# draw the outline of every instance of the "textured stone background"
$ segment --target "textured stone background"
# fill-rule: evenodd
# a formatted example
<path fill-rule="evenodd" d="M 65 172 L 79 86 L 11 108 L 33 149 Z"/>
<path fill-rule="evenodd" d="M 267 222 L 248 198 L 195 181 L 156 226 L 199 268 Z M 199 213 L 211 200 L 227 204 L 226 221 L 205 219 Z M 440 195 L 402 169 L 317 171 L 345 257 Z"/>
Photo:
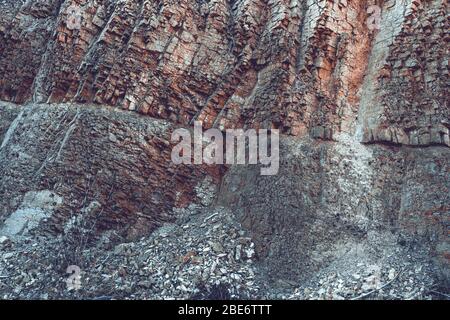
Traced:
<path fill-rule="evenodd" d="M 202 201 L 194 190 L 207 176 L 220 187 L 217 202 L 234 210 L 257 241 L 257 250 L 270 272 L 285 274 L 289 277 L 301 277 L 328 264 L 339 256 L 339 249 L 360 242 L 371 234 L 394 233 L 399 242 L 416 241 L 430 249 L 430 255 L 448 282 L 450 257 L 449 232 L 450 200 L 450 108 L 448 104 L 448 43 L 449 16 L 447 0 L 380 1 L 214 0 L 160 0 L 52 0 L 20 1 L 0 0 L 0 99 L 6 102 L 0 104 L 0 214 L 2 221 L 20 207 L 25 193 L 47 189 L 65 198 L 45 228 L 56 233 L 74 213 L 85 210 L 95 201 L 101 204 L 94 217 L 99 231 L 114 230 L 127 239 L 140 235 L 173 218 L 171 209 Z M 175 126 L 192 124 L 194 120 L 202 120 L 206 127 L 273 127 L 283 131 L 280 175 L 261 178 L 253 167 L 218 168 L 214 167 L 171 167 L 169 135 Z M 382 7 L 380 30 L 370 31 L 367 27 L 367 6 L 372 4 Z M 69 5 L 79 5 L 82 15 L 81 29 L 69 29 L 67 23 Z"/>

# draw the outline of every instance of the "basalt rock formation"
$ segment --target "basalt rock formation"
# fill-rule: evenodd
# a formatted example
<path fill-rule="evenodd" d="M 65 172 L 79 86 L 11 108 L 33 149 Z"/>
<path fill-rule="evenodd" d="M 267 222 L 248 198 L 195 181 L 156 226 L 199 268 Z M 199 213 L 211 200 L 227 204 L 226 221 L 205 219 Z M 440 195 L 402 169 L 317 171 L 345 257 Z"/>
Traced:
<path fill-rule="evenodd" d="M 0 0 L 0 217 L 0 234 L 19 242 L 22 238 L 45 234 L 48 238 L 63 234 L 68 224 L 81 215 L 92 232 L 90 242 L 109 236 L 113 242 L 132 241 L 178 219 L 177 210 L 198 204 L 210 211 L 219 206 L 229 210 L 254 241 L 260 271 L 269 280 L 301 282 L 346 259 L 357 261 L 363 256 L 354 253 L 355 248 L 374 258 L 393 254 L 388 247 L 419 247 L 424 264 L 430 262 L 439 288 L 449 288 L 450 273 L 450 108 L 448 104 L 449 16 L 447 0 L 81 0 Z M 174 165 L 170 160 L 172 131 L 180 127 L 190 128 L 194 121 L 202 121 L 205 128 L 272 128 L 281 130 L 280 174 L 262 177 L 255 166 Z M 381 17 L 371 15 L 368 6 L 380 7 Z"/>

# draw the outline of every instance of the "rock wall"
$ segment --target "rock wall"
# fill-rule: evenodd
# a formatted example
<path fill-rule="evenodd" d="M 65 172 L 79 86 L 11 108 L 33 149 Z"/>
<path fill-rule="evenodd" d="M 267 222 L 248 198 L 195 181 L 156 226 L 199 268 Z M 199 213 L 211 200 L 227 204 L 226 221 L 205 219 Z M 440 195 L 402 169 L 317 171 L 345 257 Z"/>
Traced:
<path fill-rule="evenodd" d="M 450 146 L 449 129 L 450 109 L 448 103 L 448 48 L 445 44 L 448 36 L 445 31 L 448 27 L 448 1 L 413 1 L 411 6 L 404 8 L 402 24 L 398 26 L 383 65 L 376 75 L 377 83 L 376 94 L 377 104 L 370 107 L 374 113 L 365 128 L 365 134 L 363 140 L 367 142 L 377 142 L 416 146 L 443 145 Z"/>
<path fill-rule="evenodd" d="M 169 1 L 42 1 L 9 4 L 6 16 L 1 21 L 0 99 L 18 103 L 33 102 L 57 103 L 70 101 L 105 104 L 184 124 L 190 123 L 195 119 L 204 121 L 207 126 L 231 127 L 241 125 L 278 127 L 288 134 L 303 135 L 309 132 L 314 137 L 331 140 L 334 133 L 354 129 L 361 98 L 364 111 L 364 140 L 414 145 L 448 144 L 448 107 L 446 99 L 446 76 L 448 72 L 448 49 L 444 46 L 448 22 L 447 1 L 387 1 L 381 4 L 383 14 L 379 31 L 368 29 L 366 7 L 371 4 L 358 1 L 309 1 L 213 1 L 209 2 Z M 80 9 L 80 28 L 74 28 L 68 22 L 74 5 Z M 370 73 L 366 79 L 374 88 L 361 88 L 366 70 Z"/>
<path fill-rule="evenodd" d="M 443 147 L 433 147 L 423 150 L 406 147 L 364 146 L 346 137 L 339 137 L 339 142 L 319 143 L 307 138 L 301 140 L 288 138 L 282 141 L 280 174 L 270 177 L 260 177 L 258 168 L 234 168 L 227 173 L 219 193 L 219 204 L 233 208 L 255 241 L 257 254 L 261 257 L 274 280 L 280 277 L 293 280 L 307 279 L 322 268 L 356 247 L 361 246 L 368 252 L 375 247 L 385 251 L 390 246 L 407 246 L 413 243 L 419 243 L 430 249 L 429 255 L 441 268 L 440 277 L 448 277 L 448 245 L 450 173 L 449 175 L 450 149 Z M 374 238 L 384 245 L 374 244 Z"/>
<path fill-rule="evenodd" d="M 172 165 L 170 136 L 173 128 L 169 122 L 140 117 L 135 114 L 104 108 L 67 104 L 55 106 L 37 105 L 20 106 L 0 103 L 2 143 L 0 150 L 0 216 L 4 222 L 11 213 L 20 208 L 27 193 L 40 190 L 49 190 L 63 199 L 43 226 L 48 231 L 61 233 L 71 218 L 80 215 L 90 224 L 97 235 L 107 231 L 115 231 L 114 239 L 130 240 L 150 231 L 165 222 L 173 221 L 173 208 L 186 206 L 192 202 L 203 202 L 196 190 L 206 178 L 215 183 L 221 175 L 221 168 L 189 165 L 178 166 Z M 4 121 L 9 119 L 8 125 L 3 126 Z"/>
<path fill-rule="evenodd" d="M 48 189 L 64 199 L 51 216 L 50 231 L 60 231 L 74 213 L 91 213 L 99 231 L 118 231 L 119 237 L 135 238 L 174 218 L 172 209 L 203 201 L 197 187 L 205 181 L 212 182 L 206 190 L 221 186 L 217 203 L 232 208 L 256 240 L 257 251 L 269 273 L 299 279 L 329 264 L 348 248 L 374 234 L 394 234 L 399 243 L 417 242 L 426 247 L 448 281 L 450 254 L 448 234 L 450 207 L 449 147 L 450 113 L 448 102 L 448 2 L 444 0 L 365 1 L 347 0 L 209 0 L 52 0 L 20 1 L 0 0 L 0 100 L 6 101 L 0 104 L 0 215 L 4 221 L 20 208 L 26 193 Z M 169 133 L 178 126 L 190 126 L 194 120 L 203 121 L 205 127 L 230 128 L 279 128 L 282 133 L 281 172 L 275 177 L 259 177 L 253 167 L 233 167 L 225 174 L 227 167 L 171 167 Z M 368 5 L 379 5 L 382 13 L 378 29 L 368 28 Z M 71 12 L 75 5 L 81 25 L 73 26 Z"/>

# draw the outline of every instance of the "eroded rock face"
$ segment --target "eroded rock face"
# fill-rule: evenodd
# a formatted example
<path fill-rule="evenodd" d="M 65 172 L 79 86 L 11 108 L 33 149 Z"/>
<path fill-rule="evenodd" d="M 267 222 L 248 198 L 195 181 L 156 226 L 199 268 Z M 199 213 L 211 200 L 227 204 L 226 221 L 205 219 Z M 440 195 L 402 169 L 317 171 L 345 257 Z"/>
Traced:
<path fill-rule="evenodd" d="M 447 1 L 413 1 L 411 7 L 405 7 L 403 13 L 399 4 L 394 5 L 393 9 L 399 11 L 398 15 L 402 23 L 393 27 L 393 41 L 388 52 L 383 66 L 375 75 L 377 79 L 370 79 L 378 84 L 376 89 L 375 103 L 367 101 L 370 105 L 365 111 L 372 114 L 365 128 L 364 142 L 381 142 L 405 145 L 419 146 L 440 145 L 450 146 L 449 133 L 450 108 L 448 98 L 448 47 L 444 43 L 447 36 L 445 31 L 448 27 L 448 6 Z M 375 41 L 381 41 L 386 35 L 381 32 Z"/>
<path fill-rule="evenodd" d="M 193 203 L 209 204 L 213 189 L 220 185 L 218 203 L 233 210 L 255 240 L 257 253 L 269 273 L 288 279 L 302 279 L 341 258 L 347 249 L 363 242 L 367 249 L 382 245 L 368 239 L 382 238 L 383 245 L 396 238 L 395 247 L 418 242 L 427 250 L 448 284 L 450 257 L 448 233 L 450 210 L 449 146 L 450 110 L 448 103 L 448 4 L 446 0 L 383 1 L 249 0 L 178 0 L 52 0 L 22 1 L 0 0 L 0 99 L 9 103 L 0 103 L 0 217 L 4 221 L 20 208 L 25 194 L 49 189 L 63 199 L 46 224 L 48 231 L 61 232 L 75 214 L 87 215 L 99 234 L 108 230 L 131 240 L 175 218 L 172 209 Z M 194 120 L 203 121 L 204 127 L 233 128 L 279 128 L 282 134 L 280 175 L 262 178 L 254 167 L 234 167 L 225 175 L 226 167 L 172 166 L 170 159 L 170 133 L 178 126 L 190 126 Z M 379 5 L 382 15 L 376 30 L 368 27 L 368 5 Z"/>
<path fill-rule="evenodd" d="M 448 113 L 445 82 L 447 73 L 446 48 L 437 44 L 445 35 L 447 19 L 446 1 L 402 2 L 386 1 L 383 6 L 385 19 L 381 23 L 379 32 L 368 30 L 367 3 L 358 1 L 310 1 L 204 1 L 46 1 L 28 2 L 19 8 L 17 2 L 2 23 L 2 37 L 0 66 L 2 89 L 0 95 L 1 99 L 21 103 L 29 101 L 54 103 L 72 101 L 112 105 L 156 117 L 186 124 L 195 119 L 204 121 L 207 126 L 273 126 L 293 135 L 309 133 L 316 138 L 332 139 L 333 133 L 352 130 L 357 115 L 364 75 L 369 63 L 383 51 L 375 67 L 369 68 L 374 94 L 368 101 L 387 120 L 366 128 L 365 141 L 385 141 L 403 144 L 448 144 Z M 70 22 L 73 6 L 79 9 L 79 26 L 74 27 Z M 426 120 L 435 123 L 428 137 L 419 138 L 427 124 Z M 415 129 L 416 122 L 425 122 Z"/>
<path fill-rule="evenodd" d="M 421 150 L 406 148 L 361 145 L 351 139 L 341 136 L 337 143 L 318 143 L 308 139 L 287 138 L 282 142 L 280 174 L 272 177 L 261 177 L 258 168 L 234 168 L 227 173 L 219 193 L 219 204 L 230 206 L 237 212 L 245 227 L 250 230 L 256 244 L 257 253 L 265 262 L 274 279 L 281 277 L 293 280 L 308 279 L 322 268 L 358 246 L 364 246 L 366 251 L 377 246 L 367 244 L 375 239 L 386 246 L 385 237 L 392 237 L 388 246 L 404 246 L 412 241 L 418 241 L 431 250 L 430 255 L 441 266 L 448 265 L 448 239 L 450 174 L 449 176 L 450 149 L 442 147 Z M 441 276 L 448 277 L 448 269 L 443 267 Z"/>
<path fill-rule="evenodd" d="M 16 119 L 10 118 L 10 126 L 4 136 L 0 153 L 0 170 L 1 174 L 0 199 L 1 213 L 3 220 L 20 207 L 23 197 L 30 192 L 49 189 L 64 200 L 53 209 L 45 228 L 61 232 L 72 216 L 84 215 L 85 219 L 92 222 L 99 234 L 109 230 L 118 231 L 118 236 L 131 239 L 148 232 L 165 222 L 173 221 L 172 208 L 187 206 L 192 201 L 199 202 L 196 189 L 207 176 L 212 181 L 221 176 L 220 168 L 197 166 L 174 166 L 170 159 L 171 148 L 170 135 L 173 129 L 169 122 L 140 117 L 135 114 L 108 109 L 68 104 L 56 106 L 41 105 L 15 106 L 2 104 L 0 113 L 8 116 L 11 111 L 17 114 Z"/>

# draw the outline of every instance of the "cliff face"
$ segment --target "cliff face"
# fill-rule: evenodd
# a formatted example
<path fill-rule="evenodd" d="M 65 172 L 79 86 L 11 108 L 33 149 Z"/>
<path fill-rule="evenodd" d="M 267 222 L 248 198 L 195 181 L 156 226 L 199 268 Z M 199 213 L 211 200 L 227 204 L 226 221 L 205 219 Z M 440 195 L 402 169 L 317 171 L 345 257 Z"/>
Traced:
<path fill-rule="evenodd" d="M 340 260 L 358 246 L 381 257 L 392 253 L 382 248 L 418 243 L 427 253 L 423 256 L 440 269 L 435 275 L 448 284 L 450 257 L 448 230 L 450 214 L 450 109 L 448 103 L 448 4 L 446 0 L 381 1 L 251 0 L 103 0 L 52 0 L 20 1 L 0 0 L 0 101 L 0 216 L 4 223 L 3 233 L 16 237 L 8 221 L 16 212 L 30 207 L 26 196 L 44 190 L 61 202 L 41 206 L 51 223 L 40 223 L 40 230 L 60 235 L 70 219 L 81 213 L 96 231 L 94 237 L 115 232 L 115 239 L 134 239 L 178 218 L 175 209 L 195 204 L 229 209 L 255 241 L 256 252 L 265 273 L 291 281 L 304 279 Z M 170 134 L 176 127 L 192 125 L 194 120 L 203 121 L 204 127 L 229 128 L 278 128 L 282 134 L 280 174 L 263 178 L 253 166 L 174 166 L 170 160 Z M 374 18 L 366 9 L 371 5 L 379 6 L 382 14 L 374 29 L 369 23 Z"/>
<path fill-rule="evenodd" d="M 9 9 L 1 22 L 1 86 L 0 99 L 13 102 L 59 103 L 64 102 L 94 103 L 114 106 L 183 124 L 191 123 L 194 118 L 212 126 L 274 126 L 291 135 L 304 135 L 309 132 L 315 137 L 329 139 L 339 132 L 351 132 L 359 119 L 366 142 L 388 142 L 406 145 L 449 145 L 449 114 L 445 98 L 448 67 L 446 42 L 448 22 L 447 1 L 388 1 L 381 3 L 383 15 L 377 30 L 368 27 L 370 15 L 365 12 L 370 3 L 356 1 L 196 1 L 30 1 L 24 4 L 6 1 L 1 3 Z M 78 9 L 79 25 L 73 26 L 70 22 L 73 6 Z"/>

